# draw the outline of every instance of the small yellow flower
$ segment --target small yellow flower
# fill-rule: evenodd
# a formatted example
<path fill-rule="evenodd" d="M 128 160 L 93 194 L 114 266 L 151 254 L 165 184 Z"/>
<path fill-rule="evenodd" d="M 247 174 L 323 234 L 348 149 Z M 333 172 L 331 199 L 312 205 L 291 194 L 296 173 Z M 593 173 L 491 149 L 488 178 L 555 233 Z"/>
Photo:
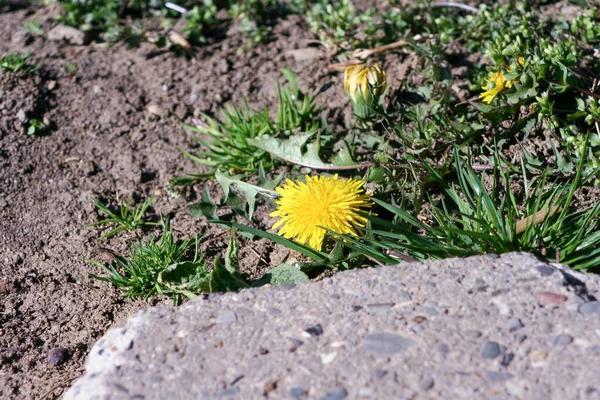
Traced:
<path fill-rule="evenodd" d="M 485 91 L 478 96 L 484 103 L 490 104 L 495 97 L 502 91 L 507 88 L 512 87 L 513 81 L 509 80 L 506 80 L 502 71 L 498 71 L 493 74 L 486 82 L 486 86 L 481 88 Z"/>
<path fill-rule="evenodd" d="M 351 65 L 345 70 L 344 77 L 344 88 L 346 92 L 351 99 L 359 116 L 364 117 L 368 116 L 372 111 L 374 103 L 380 104 L 383 96 L 387 88 L 386 74 L 377 63 L 371 65 L 363 64 L 355 65 Z"/>
<path fill-rule="evenodd" d="M 358 235 L 357 228 L 365 226 L 367 219 L 360 213 L 371 206 L 370 195 L 364 194 L 361 188 L 364 184 L 364 180 L 344 179 L 339 179 L 337 174 L 329 178 L 318 176 L 314 178 L 306 176 L 306 183 L 287 179 L 285 184 L 275 190 L 282 196 L 275 201 L 279 208 L 269 216 L 281 218 L 273 225 L 273 229 L 279 228 L 278 234 L 309 246 L 317 250 L 321 250 L 326 232 L 325 228 L 343 234 Z"/>

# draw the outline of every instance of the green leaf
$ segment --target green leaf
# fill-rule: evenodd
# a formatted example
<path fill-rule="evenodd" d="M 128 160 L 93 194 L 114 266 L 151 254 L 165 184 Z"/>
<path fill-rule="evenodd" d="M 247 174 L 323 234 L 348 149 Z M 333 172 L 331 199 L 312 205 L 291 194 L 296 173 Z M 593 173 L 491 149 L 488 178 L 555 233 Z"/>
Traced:
<path fill-rule="evenodd" d="M 276 243 L 284 246 L 292 250 L 297 251 L 306 256 L 318 262 L 323 262 L 327 261 L 327 256 L 326 254 L 278 235 L 233 222 L 225 221 L 208 221 L 215 223 L 235 228 L 252 234 L 259 237 L 266 238 Z"/>
<path fill-rule="evenodd" d="M 228 271 L 233 274 L 239 272 L 239 245 L 237 240 L 235 231 L 232 231 L 230 238 L 228 247 L 225 256 L 225 266 Z"/>
<path fill-rule="evenodd" d="M 224 193 L 223 202 L 227 202 L 230 192 L 230 186 L 235 185 L 240 192 L 242 192 L 248 204 L 248 218 L 251 220 L 255 209 L 256 197 L 259 194 L 273 199 L 279 195 L 273 190 L 243 182 L 245 181 L 240 180 L 246 176 L 240 175 L 231 176 L 218 170 L 215 173 L 215 177 L 219 183 L 223 188 Z M 284 175 L 283 171 L 275 180 L 270 182 L 268 186 L 275 187 L 280 183 Z M 262 175 L 265 180 L 264 175 L 264 170 Z"/>
<path fill-rule="evenodd" d="M 209 286 L 211 293 L 218 292 L 222 292 L 237 291 L 249 287 L 249 286 L 244 280 L 228 271 L 223 264 L 220 258 L 216 258 L 214 268 L 210 275 Z"/>
<path fill-rule="evenodd" d="M 265 275 L 269 275 L 270 277 L 269 283 L 276 284 L 306 282 L 310 281 L 309 277 L 296 266 L 284 263 L 279 265 L 272 269 Z"/>
<path fill-rule="evenodd" d="M 159 273 L 157 281 L 167 288 L 174 291 L 182 292 L 189 297 L 194 297 L 197 293 L 209 291 L 209 278 L 210 274 L 204 262 L 194 262 L 189 261 L 185 262 L 177 263 L 171 265 Z"/>
<path fill-rule="evenodd" d="M 254 138 L 248 139 L 248 142 L 258 148 L 268 152 L 273 156 L 284 160 L 294 164 L 298 164 L 314 168 L 329 166 L 321 160 L 318 153 L 318 145 L 307 146 L 306 143 L 316 133 L 314 132 L 296 134 L 288 139 L 280 139 L 272 137 L 268 135 L 264 135 Z M 307 152 L 303 154 L 302 148 L 306 148 Z"/>
<path fill-rule="evenodd" d="M 197 217 L 206 216 L 206 217 L 214 220 L 219 219 L 218 215 L 216 213 L 217 207 L 213 202 L 210 196 L 209 190 L 207 186 L 205 186 L 201 197 L 201 201 L 192 205 L 188 206 L 188 211 L 193 217 Z"/>
<path fill-rule="evenodd" d="M 352 166 L 357 165 L 352 159 L 347 145 L 342 148 L 338 154 L 334 156 L 331 163 L 325 163 L 320 157 L 320 142 L 319 137 L 313 143 L 307 143 L 310 138 L 316 133 L 312 132 L 296 134 L 288 139 L 280 139 L 266 135 L 258 136 L 247 141 L 260 149 L 268 152 L 274 157 L 284 160 L 288 162 L 316 169 L 329 168 L 336 166 Z"/>

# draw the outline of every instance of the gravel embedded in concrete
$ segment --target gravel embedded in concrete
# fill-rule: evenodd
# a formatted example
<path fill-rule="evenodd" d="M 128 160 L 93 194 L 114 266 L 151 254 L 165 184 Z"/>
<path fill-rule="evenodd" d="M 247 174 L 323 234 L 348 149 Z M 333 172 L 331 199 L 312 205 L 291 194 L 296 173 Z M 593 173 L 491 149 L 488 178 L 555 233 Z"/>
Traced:
<path fill-rule="evenodd" d="M 562 266 L 546 264 L 527 254 L 514 253 L 501 256 L 488 256 L 423 263 L 407 263 L 392 267 L 347 271 L 319 282 L 281 286 L 272 286 L 198 298 L 178 308 L 164 307 L 148 308 L 131 317 L 123 327 L 111 329 L 93 348 L 86 363 L 86 372 L 67 392 L 63 399 L 244 399 L 269 398 L 318 399 L 446 398 L 459 399 L 487 398 L 492 399 L 592 399 L 600 392 L 596 368 L 600 351 L 600 279 L 596 276 L 580 274 Z"/>

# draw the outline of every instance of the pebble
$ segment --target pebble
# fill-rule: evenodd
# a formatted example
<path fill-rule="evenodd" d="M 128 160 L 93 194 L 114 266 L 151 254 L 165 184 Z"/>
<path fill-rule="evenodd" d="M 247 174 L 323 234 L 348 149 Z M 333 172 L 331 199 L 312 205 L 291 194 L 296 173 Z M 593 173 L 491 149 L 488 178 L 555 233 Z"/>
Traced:
<path fill-rule="evenodd" d="M 528 356 L 531 361 L 535 364 L 540 363 L 544 361 L 548 358 L 548 354 L 546 351 L 536 350 L 532 350 L 529 354 Z"/>
<path fill-rule="evenodd" d="M 394 304 L 395 303 L 381 303 L 379 304 L 370 304 L 366 306 L 366 309 L 367 313 L 372 314 L 377 314 L 385 312 L 389 310 Z"/>
<path fill-rule="evenodd" d="M 540 292 L 536 294 L 540 305 L 546 307 L 546 306 L 559 304 L 565 302 L 568 298 L 569 297 L 563 295 L 551 292 Z"/>
<path fill-rule="evenodd" d="M 305 389 L 300 387 L 295 387 L 290 390 L 290 396 L 294 398 L 299 398 L 303 396 L 307 393 Z"/>
<path fill-rule="evenodd" d="M 501 362 L 501 365 L 504 367 L 508 367 L 510 363 L 511 363 L 515 356 L 515 354 L 511 352 L 512 353 L 507 353 L 503 354 Z"/>
<path fill-rule="evenodd" d="M 434 387 L 435 382 L 433 378 L 429 377 L 430 378 L 426 378 L 419 384 L 419 388 L 423 391 L 427 391 Z"/>
<path fill-rule="evenodd" d="M 504 325 L 504 329 L 510 332 L 511 332 L 515 331 L 524 327 L 524 326 L 522 322 L 519 318 L 514 318 L 510 320 Z"/>
<path fill-rule="evenodd" d="M 28 118 L 25 111 L 22 109 L 21 109 L 17 112 L 16 116 L 19 121 L 23 123 L 29 122 L 27 121 L 29 120 Z"/>
<path fill-rule="evenodd" d="M 376 369 L 375 372 L 375 377 L 380 379 L 387 375 L 387 371 L 385 370 L 380 369 Z"/>
<path fill-rule="evenodd" d="M 485 371 L 485 375 L 488 381 L 493 382 L 502 382 L 510 379 L 514 376 L 512 374 L 504 372 L 490 371 Z"/>
<path fill-rule="evenodd" d="M 311 336 L 316 337 L 320 336 L 323 332 L 323 329 L 321 325 L 319 324 L 316 325 L 306 329 L 305 332 L 309 334 Z"/>
<path fill-rule="evenodd" d="M 397 334 L 382 332 L 378 332 L 376 333 L 371 333 L 364 338 L 362 342 L 362 351 L 368 354 L 376 356 L 386 356 L 406 352 L 416 345 L 415 341 Z"/>
<path fill-rule="evenodd" d="M 69 359 L 70 355 L 70 353 L 68 349 L 60 347 L 57 347 L 50 351 L 49 355 L 48 356 L 48 363 L 53 366 L 58 366 L 64 364 Z"/>
<path fill-rule="evenodd" d="M 506 347 L 501 345 L 496 342 L 491 341 L 487 341 L 484 345 L 481 354 L 481 358 L 489 360 L 494 359 L 506 351 Z"/>
<path fill-rule="evenodd" d="M 463 337 L 467 339 L 476 339 L 482 336 L 482 334 L 480 331 L 473 329 L 467 329 L 469 330 L 465 330 L 462 334 Z"/>
<path fill-rule="evenodd" d="M 345 388 L 341 386 L 338 386 L 335 388 L 330 392 L 325 395 L 325 396 L 321 397 L 321 400 L 341 400 L 345 399 L 348 395 L 348 393 Z"/>
<path fill-rule="evenodd" d="M 547 340 L 548 345 L 555 346 L 565 346 L 573 342 L 574 338 L 570 335 L 566 334 L 560 334 L 558 335 L 549 337 Z"/>
<path fill-rule="evenodd" d="M 230 322 L 235 322 L 237 319 L 237 315 L 232 311 L 228 311 L 223 314 L 222 314 L 216 319 L 216 323 L 218 324 Z"/>
<path fill-rule="evenodd" d="M 600 314 L 600 302 L 598 301 L 592 301 L 590 302 L 581 304 L 579 307 L 579 312 L 582 314 Z"/>
<path fill-rule="evenodd" d="M 554 268 L 547 266 L 537 266 L 536 269 L 542 276 L 546 277 L 551 275 L 556 271 Z"/>
<path fill-rule="evenodd" d="M 89 41 L 89 37 L 86 33 L 79 30 L 73 27 L 68 26 L 60 24 L 49 31 L 46 36 L 49 40 L 54 41 L 62 41 L 64 40 L 71 44 L 76 45 L 85 45 Z"/>

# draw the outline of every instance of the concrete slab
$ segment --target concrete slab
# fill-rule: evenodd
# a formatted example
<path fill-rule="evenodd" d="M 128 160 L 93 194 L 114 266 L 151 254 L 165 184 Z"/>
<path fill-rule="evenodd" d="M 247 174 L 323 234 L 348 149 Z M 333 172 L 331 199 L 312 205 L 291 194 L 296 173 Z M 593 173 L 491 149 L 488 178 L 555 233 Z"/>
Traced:
<path fill-rule="evenodd" d="M 63 399 L 322 399 L 600 399 L 600 385 L 597 368 L 600 363 L 600 282 L 597 276 L 576 273 L 562 266 L 546 264 L 527 254 L 513 253 L 500 256 L 487 256 L 422 263 L 406 263 L 391 267 L 348 271 L 315 283 L 273 286 L 199 298 L 178 308 L 160 307 L 146 309 L 131 317 L 123 327 L 109 330 L 93 347 L 86 364 L 86 372 L 67 392 Z"/>

